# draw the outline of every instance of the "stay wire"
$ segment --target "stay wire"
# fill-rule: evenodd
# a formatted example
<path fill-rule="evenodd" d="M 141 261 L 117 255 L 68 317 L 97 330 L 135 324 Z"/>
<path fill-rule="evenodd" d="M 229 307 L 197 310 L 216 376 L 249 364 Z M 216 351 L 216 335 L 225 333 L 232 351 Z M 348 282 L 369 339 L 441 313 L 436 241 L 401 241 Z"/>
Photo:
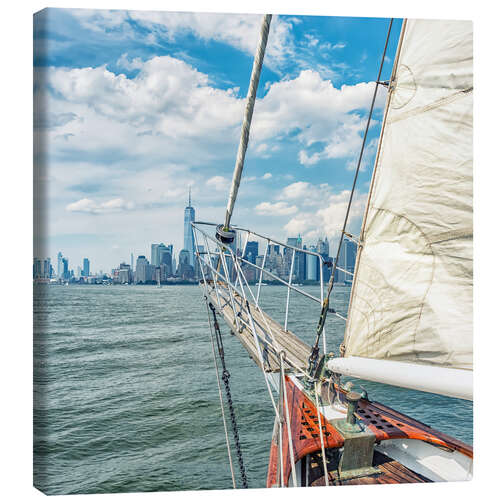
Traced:
<path fill-rule="evenodd" d="M 337 270 L 337 265 L 348 221 L 354 193 L 361 165 L 366 142 L 378 89 L 392 27 L 393 19 L 391 19 L 389 25 L 384 47 L 382 58 L 380 63 L 367 121 L 356 169 L 352 187 L 341 233 L 336 255 L 331 274 L 325 299 L 324 299 L 316 332 L 316 339 L 309 358 L 308 371 L 311 375 L 317 363 L 319 348 L 319 343 L 324 327 L 329 308 L 329 300 L 335 279 L 335 275 Z"/>

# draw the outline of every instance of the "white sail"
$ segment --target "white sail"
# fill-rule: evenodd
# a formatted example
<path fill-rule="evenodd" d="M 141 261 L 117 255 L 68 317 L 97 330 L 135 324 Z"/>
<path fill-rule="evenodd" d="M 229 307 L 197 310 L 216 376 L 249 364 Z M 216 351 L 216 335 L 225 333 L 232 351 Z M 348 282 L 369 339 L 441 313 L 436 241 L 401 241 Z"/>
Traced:
<path fill-rule="evenodd" d="M 472 371 L 472 237 L 473 233 L 472 194 L 472 23 L 465 21 L 408 20 L 403 26 L 389 94 L 370 193 L 361 235 L 362 246 L 359 250 L 344 343 L 346 356 L 389 360 Z"/>

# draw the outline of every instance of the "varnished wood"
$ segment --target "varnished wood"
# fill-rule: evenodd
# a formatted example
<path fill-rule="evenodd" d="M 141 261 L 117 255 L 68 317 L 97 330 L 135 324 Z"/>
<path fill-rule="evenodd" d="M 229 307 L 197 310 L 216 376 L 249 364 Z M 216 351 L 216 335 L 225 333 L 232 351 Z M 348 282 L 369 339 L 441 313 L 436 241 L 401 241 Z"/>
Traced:
<path fill-rule="evenodd" d="M 471 458 L 473 457 L 473 450 L 472 446 L 468 445 L 429 426 L 382 404 L 378 402 L 362 399 L 358 405 L 357 417 L 375 434 L 377 441 L 402 438 L 407 439 L 415 439 L 423 441 L 452 450 L 456 450 L 465 455 Z M 329 387 L 325 383 L 322 393 L 323 397 L 328 398 L 327 392 Z M 345 391 L 340 390 L 339 393 L 341 401 L 345 401 Z"/>
<path fill-rule="evenodd" d="M 321 442 L 318 416 L 316 407 L 313 403 L 289 378 L 285 376 L 285 382 L 290 412 L 290 425 L 292 437 L 293 451 L 295 462 L 309 454 L 321 449 Z M 320 414 L 325 448 L 338 448 L 342 446 L 344 441 L 342 435 Z M 270 487 L 274 484 L 279 483 L 278 469 L 279 452 L 276 437 L 272 440 L 268 473 L 267 486 Z M 285 485 L 288 485 L 291 468 L 289 452 L 288 429 L 285 421 L 283 428 L 283 445 Z"/>
<path fill-rule="evenodd" d="M 270 329 L 279 348 L 277 352 L 281 350 L 285 352 L 286 358 L 302 369 L 306 369 L 310 352 L 310 347 L 291 332 L 286 330 L 276 321 L 254 306 L 249 304 L 257 335 L 260 340 L 259 344 L 264 360 L 264 371 L 269 372 L 276 372 L 280 370 L 280 364 L 278 356 L 268 346 L 262 339 L 271 342 L 271 338 L 268 331 Z M 217 286 L 221 307 L 219 308 L 215 288 L 209 286 L 208 293 L 208 298 L 222 315 L 226 323 L 238 338 L 256 364 L 260 366 L 259 356 L 251 328 L 246 304 L 240 295 L 234 294 L 233 298 L 235 305 L 236 313 L 241 321 L 239 330 L 227 286 L 219 282 Z"/>
<path fill-rule="evenodd" d="M 472 447 L 380 403 L 363 399 L 359 402 L 357 416 L 375 435 L 378 442 L 386 440 L 399 438 L 421 440 L 447 449 L 454 450 L 472 458 L 473 454 Z M 296 462 L 307 455 L 311 456 L 311 481 L 313 486 L 324 485 L 324 475 L 321 454 L 321 444 L 319 436 L 319 426 L 315 404 L 286 376 L 285 382 L 290 409 L 290 413 L 294 458 Z M 335 460 L 329 461 L 329 483 L 333 485 L 360 484 L 386 484 L 424 482 L 431 482 L 427 478 L 410 470 L 398 462 L 378 452 L 374 453 L 374 464 L 381 470 L 379 474 L 341 481 L 337 477 Z M 267 488 L 280 483 L 278 464 L 279 458 L 278 437 L 275 433 L 272 439 L 267 481 Z M 325 418 L 321 416 L 327 454 L 341 447 L 345 441 L 343 437 Z M 286 422 L 283 428 L 284 473 L 285 485 L 289 484 L 291 471 Z M 329 400 L 328 383 L 322 387 L 322 400 Z M 345 390 L 339 389 L 340 400 L 345 401 Z"/>
<path fill-rule="evenodd" d="M 357 485 L 380 484 L 424 483 L 433 482 L 424 476 L 409 469 L 397 461 L 377 451 L 374 454 L 374 459 L 373 464 L 380 472 L 373 475 L 345 480 L 339 480 L 336 471 L 330 471 L 328 476 L 330 485 L 338 486 L 343 485 Z M 311 486 L 325 486 L 324 476 L 322 473 L 321 476 L 311 482 Z M 318 464 L 318 469 L 322 471 Z"/>

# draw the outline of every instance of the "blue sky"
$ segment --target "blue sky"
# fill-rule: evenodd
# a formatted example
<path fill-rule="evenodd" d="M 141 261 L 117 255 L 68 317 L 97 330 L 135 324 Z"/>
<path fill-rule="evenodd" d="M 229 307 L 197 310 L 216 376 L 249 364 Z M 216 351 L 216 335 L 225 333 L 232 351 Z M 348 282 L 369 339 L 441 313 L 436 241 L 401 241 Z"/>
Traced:
<path fill-rule="evenodd" d="M 108 270 L 133 255 L 148 254 L 152 242 L 173 243 L 176 253 L 182 248 L 183 212 L 190 185 L 198 219 L 222 222 L 237 149 L 244 105 L 261 19 L 260 15 L 48 9 L 35 16 L 35 101 L 43 111 L 34 132 L 45 137 L 47 173 L 48 251 L 53 260 L 60 249 L 75 269 L 86 255 L 91 261 L 91 270 Z M 261 78 L 242 183 L 232 222 L 281 239 L 301 233 L 306 243 L 314 243 L 320 235 L 335 239 L 341 226 L 388 25 L 388 19 L 274 15 Z M 352 229 L 359 227 L 371 173 L 385 100 L 385 89 L 380 90 L 352 214 Z M 395 19 L 382 79 L 389 77 L 402 21 Z"/>

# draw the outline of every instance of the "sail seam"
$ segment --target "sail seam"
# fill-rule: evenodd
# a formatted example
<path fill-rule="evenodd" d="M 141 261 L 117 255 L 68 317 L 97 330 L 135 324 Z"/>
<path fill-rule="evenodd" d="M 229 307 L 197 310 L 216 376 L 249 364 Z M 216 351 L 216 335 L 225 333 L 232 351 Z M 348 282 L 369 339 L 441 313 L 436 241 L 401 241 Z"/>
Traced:
<path fill-rule="evenodd" d="M 464 230 L 460 230 L 450 231 L 437 235 L 434 239 L 430 240 L 429 244 L 431 245 L 435 244 L 456 239 L 473 237 L 473 233 L 472 229 L 466 229 Z"/>
<path fill-rule="evenodd" d="M 460 98 L 464 97 L 468 95 L 473 91 L 473 87 L 463 90 L 461 90 L 446 97 L 440 99 L 424 106 L 418 107 L 403 113 L 393 118 L 388 120 L 388 124 L 397 123 L 395 122 L 401 121 L 413 116 L 427 112 L 450 103 L 455 101 Z"/>
<path fill-rule="evenodd" d="M 402 218 L 412 225 L 418 230 L 425 241 L 426 241 L 426 245 L 429 249 L 432 256 L 432 263 L 431 276 L 425 292 L 422 297 L 415 328 L 413 334 L 413 353 L 416 360 L 419 360 L 419 355 L 416 348 L 416 341 L 417 333 L 419 329 L 426 300 L 428 294 L 434 281 L 436 264 L 435 263 L 436 255 L 432 246 L 433 242 L 428 237 L 424 231 L 416 223 L 406 216 L 395 212 L 386 208 L 372 206 L 371 209 L 383 212 L 388 212 L 394 217 Z"/>

